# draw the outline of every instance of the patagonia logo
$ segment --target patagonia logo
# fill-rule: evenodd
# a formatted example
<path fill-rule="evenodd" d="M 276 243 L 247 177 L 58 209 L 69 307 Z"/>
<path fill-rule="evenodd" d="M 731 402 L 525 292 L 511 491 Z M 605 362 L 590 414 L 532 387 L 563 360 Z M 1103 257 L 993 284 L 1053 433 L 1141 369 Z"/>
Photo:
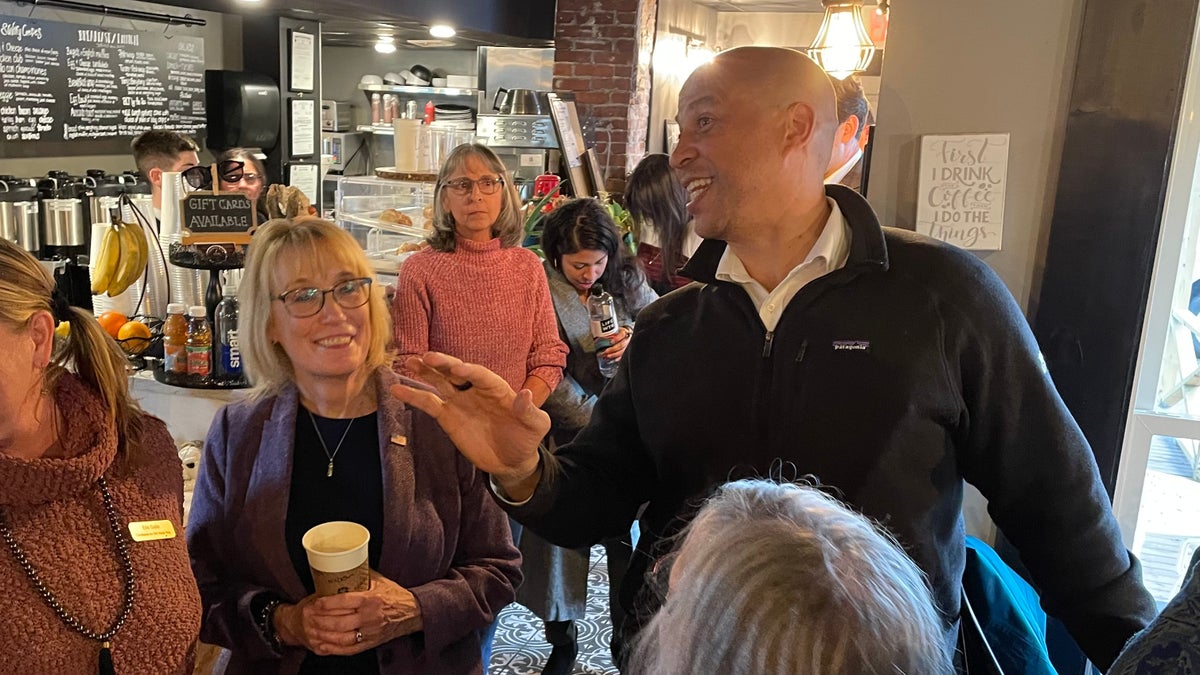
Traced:
<path fill-rule="evenodd" d="M 853 351 L 870 352 L 870 342 L 861 340 L 834 340 L 832 346 L 834 351 Z"/>

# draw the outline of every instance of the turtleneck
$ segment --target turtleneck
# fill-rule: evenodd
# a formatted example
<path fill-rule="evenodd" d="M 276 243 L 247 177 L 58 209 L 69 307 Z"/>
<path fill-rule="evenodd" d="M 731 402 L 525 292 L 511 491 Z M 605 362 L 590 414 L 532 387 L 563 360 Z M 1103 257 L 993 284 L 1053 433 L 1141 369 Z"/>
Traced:
<path fill-rule="evenodd" d="M 53 396 L 64 420 L 59 439 L 63 454 L 58 458 L 18 459 L 0 455 L 0 510 L 12 535 L 54 597 L 86 627 L 101 633 L 120 612 L 125 581 L 96 479 L 104 475 L 121 530 L 129 537 L 131 523 L 170 521 L 175 537 L 129 542 L 129 554 L 136 584 L 133 607 L 125 624 L 111 641 L 116 672 L 190 673 L 201 614 L 200 598 L 190 567 L 182 523 L 182 468 L 173 441 L 161 420 L 144 415 L 135 427 L 138 460 L 111 471 L 117 451 L 116 430 L 99 395 L 75 376 L 65 373 L 57 382 Z M 75 673 L 95 672 L 99 645 L 67 627 L 39 595 L 6 546 L 0 545 L 0 616 L 19 618 L 0 623 L 0 670 L 6 672 Z"/>
<path fill-rule="evenodd" d="M 483 255 L 500 250 L 502 246 L 499 238 L 493 238 L 483 242 L 466 239 L 461 237 L 455 239 L 456 247 L 455 254 L 479 255 Z"/>
<path fill-rule="evenodd" d="M 63 457 L 30 459 L 16 458 L 0 453 L 0 507 L 26 507 L 71 498 L 95 488 L 96 481 L 110 467 L 116 455 L 117 437 L 114 423 L 110 420 L 101 397 L 72 374 L 64 374 L 55 385 L 54 399 L 58 409 L 70 413 L 61 415 L 60 442 Z"/>
<path fill-rule="evenodd" d="M 568 348 L 561 342 L 545 276 L 539 258 L 530 250 L 519 247 L 501 247 L 498 237 L 482 243 L 458 238 L 454 252 L 440 252 L 428 247 L 409 256 L 400 269 L 393 309 L 393 327 L 402 370 L 405 357 L 436 350 L 491 369 L 517 391 L 529 376 L 540 377 L 552 391 L 561 379 Z"/>

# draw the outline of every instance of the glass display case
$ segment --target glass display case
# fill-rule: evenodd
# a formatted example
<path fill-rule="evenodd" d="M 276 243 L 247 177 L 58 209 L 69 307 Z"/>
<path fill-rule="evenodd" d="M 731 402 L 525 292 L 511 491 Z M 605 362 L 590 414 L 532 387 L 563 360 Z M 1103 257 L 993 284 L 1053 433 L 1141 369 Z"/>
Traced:
<path fill-rule="evenodd" d="M 353 235 L 363 249 L 378 274 L 394 275 L 405 258 L 419 247 L 431 229 L 434 183 L 393 180 L 370 176 L 343 176 L 337 182 L 335 222 Z"/>

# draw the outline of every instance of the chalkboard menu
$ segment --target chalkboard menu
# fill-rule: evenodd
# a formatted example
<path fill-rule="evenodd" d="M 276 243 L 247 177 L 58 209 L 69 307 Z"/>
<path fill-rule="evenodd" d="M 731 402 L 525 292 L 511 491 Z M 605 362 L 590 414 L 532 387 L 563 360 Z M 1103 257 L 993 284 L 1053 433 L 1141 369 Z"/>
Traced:
<path fill-rule="evenodd" d="M 180 34 L 167 37 L 162 31 L 145 32 L 126 28 L 77 24 L 0 16 L 0 156 L 17 157 L 88 154 L 95 152 L 129 152 L 129 139 L 149 129 L 169 129 L 195 136 L 205 127 L 204 86 L 205 60 L 203 38 Z"/>

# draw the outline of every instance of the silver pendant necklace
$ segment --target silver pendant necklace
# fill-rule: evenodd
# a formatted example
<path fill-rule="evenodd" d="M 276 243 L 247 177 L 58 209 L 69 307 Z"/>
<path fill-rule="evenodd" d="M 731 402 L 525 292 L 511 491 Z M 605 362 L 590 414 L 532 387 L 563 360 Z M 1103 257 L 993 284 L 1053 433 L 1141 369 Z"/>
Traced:
<path fill-rule="evenodd" d="M 334 465 L 334 460 L 342 446 L 354 421 L 352 417 L 341 438 L 332 453 L 329 451 L 320 429 L 317 425 L 315 418 L 312 412 L 305 408 L 305 409 L 316 432 L 322 448 L 328 460 L 326 477 L 330 479 L 333 475 Z"/>

